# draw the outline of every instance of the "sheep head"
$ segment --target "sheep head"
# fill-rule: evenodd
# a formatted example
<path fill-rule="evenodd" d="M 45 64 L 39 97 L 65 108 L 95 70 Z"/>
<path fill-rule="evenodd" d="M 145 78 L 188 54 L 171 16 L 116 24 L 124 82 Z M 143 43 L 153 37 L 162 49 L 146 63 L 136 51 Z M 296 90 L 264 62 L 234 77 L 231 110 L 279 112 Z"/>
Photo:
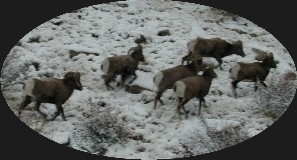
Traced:
<path fill-rule="evenodd" d="M 243 57 L 245 56 L 243 49 L 243 45 L 242 41 L 238 40 L 240 41 L 237 41 L 233 44 L 231 45 L 233 46 L 232 49 L 233 47 L 232 52 L 234 54 L 236 54 Z"/>
<path fill-rule="evenodd" d="M 80 73 L 78 72 L 67 72 L 65 75 L 63 80 L 65 83 L 73 85 L 74 89 L 80 90 L 81 92 L 82 88 L 82 85 L 80 81 Z"/>
<path fill-rule="evenodd" d="M 264 58 L 262 63 L 265 64 L 266 67 L 271 68 L 276 68 L 276 63 L 278 63 L 274 61 L 274 58 L 272 53 L 267 53 L 267 56 Z"/>
<path fill-rule="evenodd" d="M 217 74 L 214 72 L 213 67 L 209 66 L 205 68 L 204 71 L 203 75 L 204 77 L 217 78 Z"/>
<path fill-rule="evenodd" d="M 142 50 L 141 51 L 135 52 L 134 51 L 131 55 L 133 58 L 138 60 L 142 62 L 145 62 L 145 59 L 143 55 Z"/>

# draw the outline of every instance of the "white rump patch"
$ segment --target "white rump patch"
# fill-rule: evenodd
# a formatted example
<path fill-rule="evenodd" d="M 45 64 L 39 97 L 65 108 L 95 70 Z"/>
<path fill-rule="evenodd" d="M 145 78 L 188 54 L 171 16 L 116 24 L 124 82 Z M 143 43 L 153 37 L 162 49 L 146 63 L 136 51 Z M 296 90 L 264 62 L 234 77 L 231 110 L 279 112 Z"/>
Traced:
<path fill-rule="evenodd" d="M 102 66 L 102 70 L 104 74 L 107 74 L 108 72 L 110 63 L 108 58 L 107 58 L 103 61 Z"/>
<path fill-rule="evenodd" d="M 177 81 L 174 86 L 176 87 L 175 90 L 175 94 L 179 97 L 184 97 L 184 95 L 186 88 L 186 84 L 182 81 Z"/>
<path fill-rule="evenodd" d="M 158 87 L 162 80 L 164 76 L 163 72 L 158 72 L 154 77 L 154 81 L 155 87 Z M 155 90 L 157 90 L 156 88 Z"/>
<path fill-rule="evenodd" d="M 241 68 L 239 64 L 238 63 L 234 63 L 236 64 L 233 64 L 232 68 L 231 66 L 230 78 L 234 80 L 234 78 L 235 80 L 237 76 L 239 71 Z"/>
<path fill-rule="evenodd" d="M 196 38 L 195 40 L 191 40 L 191 41 L 187 43 L 188 50 L 191 52 L 194 52 L 194 48 L 196 44 L 197 40 Z"/>
<path fill-rule="evenodd" d="M 35 82 L 33 79 L 28 79 L 30 80 L 25 81 L 25 86 L 23 91 L 23 95 L 24 97 L 26 96 L 30 96 L 34 98 L 35 98 L 35 97 L 32 92 L 33 88 L 34 88 Z"/>

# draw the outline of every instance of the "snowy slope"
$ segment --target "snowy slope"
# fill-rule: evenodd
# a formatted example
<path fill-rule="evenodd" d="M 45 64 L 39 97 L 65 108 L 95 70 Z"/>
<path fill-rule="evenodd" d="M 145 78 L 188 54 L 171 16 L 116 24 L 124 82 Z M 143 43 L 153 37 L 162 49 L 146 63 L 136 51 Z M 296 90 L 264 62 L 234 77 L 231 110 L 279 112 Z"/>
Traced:
<path fill-rule="evenodd" d="M 242 82 L 238 84 L 238 99 L 233 98 L 230 87 L 229 70 L 232 63 L 240 61 L 247 62 L 253 62 L 256 56 L 255 49 L 273 53 L 275 58 L 279 62 L 276 69 L 272 69 L 267 78 L 267 85 L 280 82 L 277 78 L 289 72 L 296 72 L 294 62 L 282 44 L 264 29 L 241 17 L 202 5 L 174 1 L 152 0 L 130 0 L 115 3 L 95 5 L 62 15 L 42 24 L 24 36 L 8 55 L 1 74 L 2 90 L 9 106 L 17 114 L 18 106 L 22 100 L 22 82 L 31 77 L 36 77 L 42 79 L 53 78 L 62 78 L 67 71 L 76 71 L 81 73 L 81 81 L 84 87 L 82 91 L 76 91 L 63 106 L 67 121 L 63 121 L 60 116 L 54 121 L 46 121 L 33 109 L 34 105 L 30 104 L 20 117 L 23 122 L 42 135 L 61 144 L 69 143 L 69 147 L 86 152 L 113 157 L 149 159 L 182 157 L 203 154 L 218 150 L 237 143 L 254 136 L 261 132 L 278 119 L 268 114 L 263 105 L 259 105 L 256 98 L 259 94 L 253 92 L 254 83 Z M 223 70 L 215 69 L 219 77 L 213 81 L 209 94 L 205 97 L 207 108 L 202 108 L 202 115 L 196 116 L 198 103 L 196 99 L 191 100 L 185 107 L 189 112 L 189 119 L 180 120 L 176 114 L 177 101 L 171 89 L 167 90 L 162 97 L 165 104 L 153 111 L 154 88 L 152 78 L 157 72 L 180 64 L 183 56 L 187 54 L 186 42 L 197 37 L 211 38 L 219 37 L 229 42 L 242 41 L 244 46 L 245 57 L 234 55 L 223 58 Z M 147 89 L 139 94 L 133 94 L 126 92 L 122 87 L 108 92 L 104 85 L 100 66 L 103 60 L 107 57 L 126 54 L 130 48 L 137 45 L 133 41 L 142 35 L 148 38 L 143 51 L 147 63 L 140 63 L 137 73 L 138 77 L 133 83 Z M 51 117 L 55 111 L 55 106 L 51 104 L 42 104 L 41 111 Z M 169 30 L 170 36 L 157 36 L 160 30 Z M 212 58 L 203 58 L 205 62 L 217 65 L 217 61 Z M 95 133 L 102 135 L 108 134 L 112 137 L 105 138 L 97 137 Z M 70 56 L 71 50 L 80 54 Z M 291 95 L 295 94 L 296 85 L 292 87 L 293 91 Z M 260 87 L 260 92 L 265 92 L 266 88 Z M 290 102 L 293 97 L 284 99 Z M 120 134 L 115 132 L 122 132 L 126 134 Z M 38 67 L 33 65 L 37 63 Z M 106 124 L 115 124 L 110 126 Z"/>

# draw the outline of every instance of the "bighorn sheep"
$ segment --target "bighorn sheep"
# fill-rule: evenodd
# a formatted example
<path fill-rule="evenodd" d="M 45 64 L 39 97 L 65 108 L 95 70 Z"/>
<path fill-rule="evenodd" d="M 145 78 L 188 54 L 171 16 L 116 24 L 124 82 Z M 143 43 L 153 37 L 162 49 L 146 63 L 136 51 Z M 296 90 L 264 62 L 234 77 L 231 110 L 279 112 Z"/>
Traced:
<path fill-rule="evenodd" d="M 74 90 L 74 89 L 82 91 L 82 86 L 80 80 L 80 73 L 78 72 L 68 72 L 64 75 L 64 79 L 58 79 L 56 78 L 44 81 L 43 80 L 35 79 L 30 79 L 25 82 L 23 94 L 24 95 L 24 99 L 19 108 L 19 116 L 24 108 L 33 101 L 37 102 L 36 103 L 35 105 L 38 112 L 45 117 L 46 117 L 46 115 L 40 111 L 39 106 L 40 108 L 41 103 L 48 103 L 55 104 L 57 109 L 57 111 L 54 117 L 50 120 L 53 120 L 61 113 L 63 120 L 67 121 L 66 120 L 62 106 L 68 99 L 72 94 Z"/>
<path fill-rule="evenodd" d="M 180 109 L 182 108 L 185 113 L 185 117 L 188 118 L 188 116 L 185 110 L 184 105 L 190 100 L 195 97 L 199 99 L 199 114 L 198 112 L 199 116 L 201 112 L 201 107 L 202 101 L 204 106 L 204 107 L 208 107 L 205 105 L 205 101 L 204 97 L 208 94 L 211 84 L 212 79 L 217 77 L 217 75 L 210 66 L 206 68 L 203 74 L 198 76 L 188 77 L 184 79 L 180 80 L 175 83 L 173 88 L 176 95 L 177 95 L 179 102 L 177 109 L 177 111 L 180 117 Z"/>
<path fill-rule="evenodd" d="M 202 38 L 197 38 L 187 43 L 188 50 L 189 52 L 187 56 L 182 57 L 182 64 L 186 61 L 201 60 L 203 56 L 204 57 L 213 57 L 219 62 L 219 66 L 221 70 L 222 68 L 221 66 L 222 62 L 222 58 L 229 55 L 234 54 L 240 55 L 241 56 L 245 56 L 243 51 L 242 42 L 240 40 L 232 44 L 227 42 L 226 41 L 219 38 L 206 39 Z"/>
<path fill-rule="evenodd" d="M 272 68 L 276 68 L 276 63 L 274 60 L 273 55 L 272 53 L 268 53 L 266 57 L 264 58 L 262 62 L 246 63 L 239 62 L 234 64 L 231 68 L 230 71 L 230 78 L 232 78 L 232 90 L 235 97 L 237 97 L 237 94 L 235 90 L 238 83 L 239 82 L 244 80 L 248 80 L 254 82 L 255 82 L 255 91 L 257 91 L 257 81 L 261 81 L 260 82 L 264 87 L 268 87 L 267 86 L 264 82 L 264 81 L 269 73 L 271 67 Z"/>
<path fill-rule="evenodd" d="M 137 77 L 136 73 L 135 75 L 135 70 L 137 70 L 139 62 L 139 61 L 144 62 L 145 60 L 142 51 L 142 47 L 139 43 L 138 46 L 130 49 L 128 52 L 128 55 L 124 55 L 111 57 L 106 58 L 101 66 L 101 68 L 104 73 L 103 77 L 104 79 L 105 84 L 108 90 L 113 89 L 113 87 L 109 84 L 116 76 L 117 75 L 121 75 L 122 83 L 123 84 L 124 84 L 126 77 L 133 74 L 134 78 L 130 83 L 132 83 Z"/>
<path fill-rule="evenodd" d="M 167 69 L 160 71 L 154 76 L 153 81 L 156 88 L 156 94 L 154 102 L 154 109 L 156 109 L 156 105 L 158 100 L 162 105 L 164 105 L 160 98 L 165 90 L 167 89 L 171 89 L 176 81 L 177 81 L 184 78 L 197 75 L 199 70 L 204 67 L 204 65 L 196 66 L 194 61 L 189 64 L 185 65 L 180 65 Z M 201 63 L 203 62 L 201 61 L 200 61 Z"/>

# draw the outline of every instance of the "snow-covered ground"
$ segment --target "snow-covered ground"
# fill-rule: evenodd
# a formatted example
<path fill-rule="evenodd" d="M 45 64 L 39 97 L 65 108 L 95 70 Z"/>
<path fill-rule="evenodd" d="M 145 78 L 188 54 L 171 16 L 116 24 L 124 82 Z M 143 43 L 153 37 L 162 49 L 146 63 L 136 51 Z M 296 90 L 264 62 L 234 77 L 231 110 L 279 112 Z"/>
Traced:
<path fill-rule="evenodd" d="M 293 60 L 282 44 L 269 33 L 255 24 L 241 17 L 202 5 L 174 1 L 152 0 L 131 0 L 114 3 L 95 5 L 68 13 L 55 18 L 41 25 L 30 32 L 19 41 L 9 54 L 3 66 L 1 76 L 1 85 L 4 96 L 11 109 L 17 114 L 18 106 L 22 100 L 22 81 L 32 77 L 43 79 L 50 78 L 62 78 L 67 71 L 76 71 L 81 73 L 81 81 L 84 87 L 82 91 L 74 91 L 73 94 L 63 106 L 67 121 L 63 121 L 60 116 L 54 121 L 45 121 L 34 109 L 33 103 L 24 110 L 20 118 L 24 123 L 42 135 L 52 140 L 78 150 L 113 157 L 149 159 L 182 157 L 203 154 L 215 151 L 240 142 L 261 132 L 271 125 L 277 118 L 267 110 L 270 106 L 259 104 L 259 97 L 269 90 L 272 95 L 276 95 L 273 103 L 277 106 L 285 101 L 290 103 L 295 93 L 296 84 L 292 88 L 291 96 L 281 94 L 277 97 L 274 88 L 268 90 L 270 86 L 286 85 L 280 79 L 288 72 L 297 73 Z M 245 57 L 234 55 L 223 58 L 223 70 L 215 69 L 218 78 L 213 80 L 209 94 L 205 97 L 207 108 L 202 108 L 201 116 L 196 116 L 198 102 L 195 98 L 184 106 L 189 112 L 189 119 L 180 120 L 176 114 L 177 101 L 171 89 L 167 90 L 162 97 L 165 104 L 153 111 L 154 88 L 152 80 L 154 75 L 161 70 L 180 65 L 182 57 L 187 54 L 186 43 L 197 36 L 207 38 L 219 37 L 229 42 L 242 41 Z M 139 77 L 132 83 L 147 89 L 138 94 L 127 93 L 124 88 L 115 87 L 115 90 L 107 91 L 102 78 L 101 63 L 107 57 L 126 54 L 130 48 L 137 45 L 133 41 L 141 35 L 147 38 L 147 43 L 143 45 L 146 62 L 139 65 L 139 69 L 136 73 Z M 258 92 L 254 94 L 253 83 L 245 82 L 239 82 L 237 91 L 239 98 L 235 99 L 232 95 L 229 74 L 231 64 L 238 61 L 251 62 L 255 61 L 256 54 L 255 49 L 273 53 L 275 59 L 279 62 L 276 69 L 272 69 L 266 80 L 268 88 L 260 87 Z M 55 106 L 51 104 L 42 104 L 41 111 L 51 117 L 55 111 Z M 169 30 L 170 36 L 158 36 L 158 31 Z M 203 58 L 204 61 L 215 65 L 219 63 L 212 58 Z M 71 55 L 74 51 L 80 54 Z"/>

